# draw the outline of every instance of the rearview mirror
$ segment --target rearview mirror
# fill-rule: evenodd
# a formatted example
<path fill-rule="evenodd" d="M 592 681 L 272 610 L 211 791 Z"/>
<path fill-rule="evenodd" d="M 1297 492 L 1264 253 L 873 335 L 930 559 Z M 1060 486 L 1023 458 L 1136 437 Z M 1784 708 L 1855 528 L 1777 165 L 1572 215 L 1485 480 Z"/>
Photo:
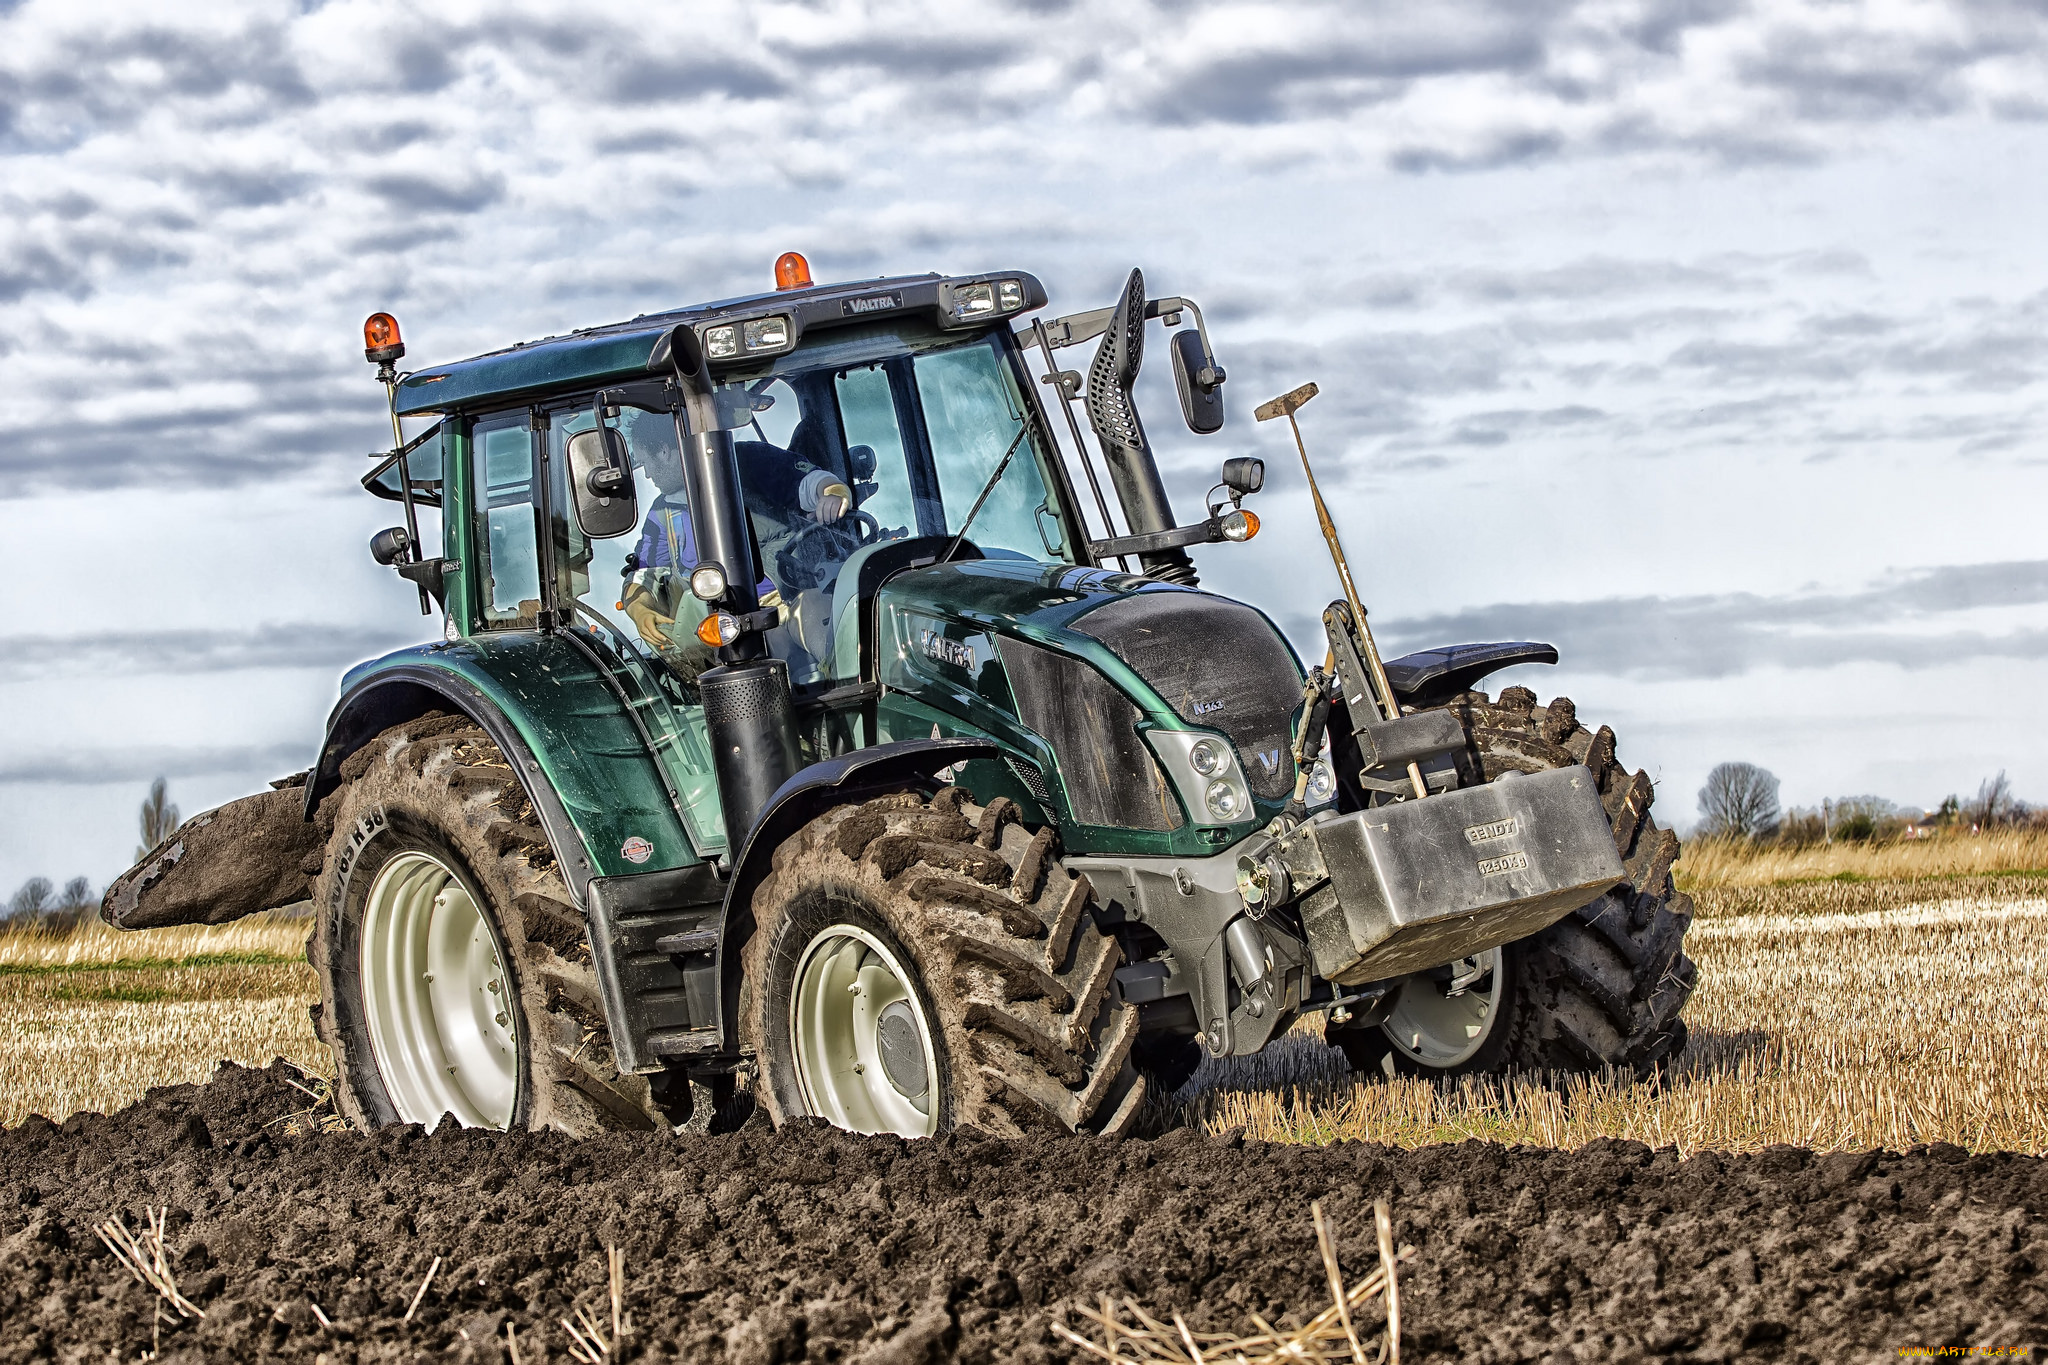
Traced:
<path fill-rule="evenodd" d="M 568 440 L 569 484 L 577 524 L 587 539 L 615 538 L 634 529 L 638 521 L 636 498 L 625 440 L 617 430 L 606 427 L 573 434 Z"/>
<path fill-rule="evenodd" d="M 1227 377 L 1224 370 L 1207 354 L 1200 331 L 1194 327 L 1172 333 L 1170 347 L 1177 391 L 1186 424 L 1195 434 L 1213 434 L 1224 426 L 1224 411 L 1221 387 Z"/>

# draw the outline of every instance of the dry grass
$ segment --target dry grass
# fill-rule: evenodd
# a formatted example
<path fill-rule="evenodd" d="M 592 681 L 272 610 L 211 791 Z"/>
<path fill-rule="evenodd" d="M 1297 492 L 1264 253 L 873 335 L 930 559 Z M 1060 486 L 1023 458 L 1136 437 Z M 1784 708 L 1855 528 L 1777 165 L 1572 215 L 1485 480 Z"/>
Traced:
<path fill-rule="evenodd" d="M 1724 914 L 1697 922 L 1688 940 L 1702 980 L 1687 1013 L 1693 1040 L 1672 1072 L 1658 1082 L 1573 1077 L 1554 1087 L 1536 1080 L 1472 1081 L 1442 1088 L 1420 1081 L 1324 1083 L 1258 1092 L 1213 1092 L 1197 1101 L 1200 1117 L 1214 1130 L 1243 1125 L 1254 1138 L 1318 1143 L 1355 1138 L 1406 1146 L 1471 1138 L 1571 1148 L 1605 1135 L 1694 1150 L 1755 1151 L 1777 1142 L 1833 1149 L 1894 1148 L 1943 1140 L 1977 1150 L 2048 1151 L 2048 999 L 2028 985 L 2048 970 L 2048 903 L 2037 880 L 2014 878 L 1987 883 L 1998 893 L 1939 898 L 1948 886 L 1922 886 L 1918 903 L 1899 904 L 1895 885 L 1843 886 L 1837 910 L 1793 904 L 1789 913 Z"/>
<path fill-rule="evenodd" d="M 223 1059 L 260 1066 L 281 1055 L 311 1070 L 326 1071 L 329 1059 L 314 1037 L 306 1009 L 318 993 L 302 951 L 308 923 L 302 918 L 259 916 L 235 924 L 122 933 L 95 922 L 63 931 L 28 930 L 0 935 L 0 1124 L 13 1125 L 32 1112 L 60 1119 L 80 1110 L 109 1112 L 139 1098 L 151 1086 L 203 1081 Z"/>
<path fill-rule="evenodd" d="M 1972 834 L 1966 832 L 1877 843 L 1840 842 L 1795 849 L 1705 840 L 1687 841 L 1675 871 L 1682 890 L 1736 887 L 1758 887 L 1819 880 L 1920 880 L 2048 870 L 2048 828 L 2019 828 Z"/>
<path fill-rule="evenodd" d="M 1310 1026 L 1255 1058 L 1198 1072 L 1185 1113 L 1217 1129 L 1244 1125 L 1255 1138 L 1321 1143 L 1354 1137 L 1406 1146 L 1471 1138 L 1571 1147 L 1605 1135 L 1682 1148 L 1752 1151 L 1778 1141 L 1847 1149 L 1947 1140 L 1971 1148 L 2048 1152 L 2048 998 L 2029 986 L 2048 972 L 2048 874 L 1925 882 L 1824 882 L 1701 890 L 1690 945 L 1702 982 L 1687 1012 L 1693 1043 L 1659 1083 L 1577 1078 L 1553 1086 L 1525 1079 L 1441 1088 L 1418 1081 L 1356 1083 Z M 154 1085 L 203 1080 L 222 1058 L 259 1066 L 278 1054 L 319 1072 L 329 1065 L 305 1015 L 316 989 L 301 955 L 305 921 L 264 916 L 230 926 L 119 934 L 94 924 L 68 934 L 0 934 L 0 1123 L 120 1107 Z"/>
<path fill-rule="evenodd" d="M 2003 903 L 2048 897 L 2048 873 L 2012 873 L 1931 881 L 1816 881 L 1767 886 L 1732 886 L 1693 890 L 1695 924 L 1758 915 L 1833 916 L 1906 909 L 1937 901 Z"/>

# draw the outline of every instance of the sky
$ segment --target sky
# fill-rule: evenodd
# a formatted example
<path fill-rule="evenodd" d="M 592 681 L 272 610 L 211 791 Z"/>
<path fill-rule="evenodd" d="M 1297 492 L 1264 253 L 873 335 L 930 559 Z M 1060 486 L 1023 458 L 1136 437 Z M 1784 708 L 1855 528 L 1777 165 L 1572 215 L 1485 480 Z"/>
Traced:
<path fill-rule="evenodd" d="M 2036 3 L 1456 3 L 1419 5 L 946 3 L 736 5 L 263 3 L 188 6 L 0 0 L 0 537 L 9 609 L 0 618 L 0 895 L 28 876 L 111 878 L 135 855 L 137 806 L 159 773 L 187 816 L 308 764 L 344 666 L 438 631 L 365 543 L 392 515 L 355 485 L 390 430 L 359 336 L 366 313 L 396 312 L 417 365 L 769 285 L 779 252 L 805 251 L 819 280 L 1014 268 L 1038 274 L 1060 312 L 1108 304 L 1127 271 L 1202 303 L 1227 381 L 1228 426 L 1201 438 L 1179 425 L 1161 346 L 1138 395 L 1184 520 L 1230 455 L 1268 460 L 1258 539 L 1196 552 L 1205 585 L 1265 607 L 1308 653 L 1336 588 L 1285 429 L 1249 420 L 1254 405 L 1310 379 L 1322 390 L 1300 421 L 1385 652 L 1496 638 L 1554 642 L 1562 663 L 1504 674 L 1617 729 L 1622 760 L 1650 772 L 1665 821 L 1688 826 L 1707 770 L 1734 758 L 1771 768 L 1789 805 L 1866 792 L 1925 807 L 2004 769 L 2022 796 L 2048 800 L 2048 729 L 2032 722 L 2048 644 L 2048 263 L 2048 6 Z"/>

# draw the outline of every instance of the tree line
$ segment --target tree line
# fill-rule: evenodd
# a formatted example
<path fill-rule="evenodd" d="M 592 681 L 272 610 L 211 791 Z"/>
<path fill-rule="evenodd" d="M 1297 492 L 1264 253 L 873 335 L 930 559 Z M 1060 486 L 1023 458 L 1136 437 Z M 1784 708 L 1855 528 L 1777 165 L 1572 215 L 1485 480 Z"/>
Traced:
<path fill-rule="evenodd" d="M 38 875 L 27 879 L 7 902 L 4 917 L 11 927 L 30 925 L 61 927 L 78 924 L 97 912 L 100 896 L 86 876 L 73 877 L 60 887 L 48 877 Z M 140 841 L 133 859 L 138 863 L 176 830 L 180 822 L 179 808 L 168 800 L 167 780 L 160 775 L 152 784 L 139 810 Z"/>
<path fill-rule="evenodd" d="M 1716 765 L 1698 795 L 1700 820 L 1693 837 L 1800 845 L 1838 841 L 1863 842 L 1952 830 L 1983 831 L 2001 828 L 2048 825 L 2048 809 L 2039 809 L 2017 797 L 2004 770 L 1983 781 L 1972 799 L 1951 794 L 1932 812 L 1895 804 L 1886 798 L 1870 795 L 1831 798 L 1814 807 L 1782 810 L 1779 801 L 1780 780 L 1770 771 L 1752 763 L 1733 761 Z"/>

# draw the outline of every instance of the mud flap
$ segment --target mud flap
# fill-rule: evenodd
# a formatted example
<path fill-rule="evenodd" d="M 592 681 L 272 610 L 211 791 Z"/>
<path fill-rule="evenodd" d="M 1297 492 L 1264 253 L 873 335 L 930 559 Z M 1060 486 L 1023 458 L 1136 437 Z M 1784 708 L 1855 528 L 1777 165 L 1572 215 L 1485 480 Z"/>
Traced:
<path fill-rule="evenodd" d="M 290 787 L 246 797 L 193 817 L 111 884 L 101 904 L 101 919 L 117 928 L 135 930 L 186 924 L 220 924 L 307 899 L 324 856 L 325 840 L 318 825 L 303 818 L 304 791 Z"/>

